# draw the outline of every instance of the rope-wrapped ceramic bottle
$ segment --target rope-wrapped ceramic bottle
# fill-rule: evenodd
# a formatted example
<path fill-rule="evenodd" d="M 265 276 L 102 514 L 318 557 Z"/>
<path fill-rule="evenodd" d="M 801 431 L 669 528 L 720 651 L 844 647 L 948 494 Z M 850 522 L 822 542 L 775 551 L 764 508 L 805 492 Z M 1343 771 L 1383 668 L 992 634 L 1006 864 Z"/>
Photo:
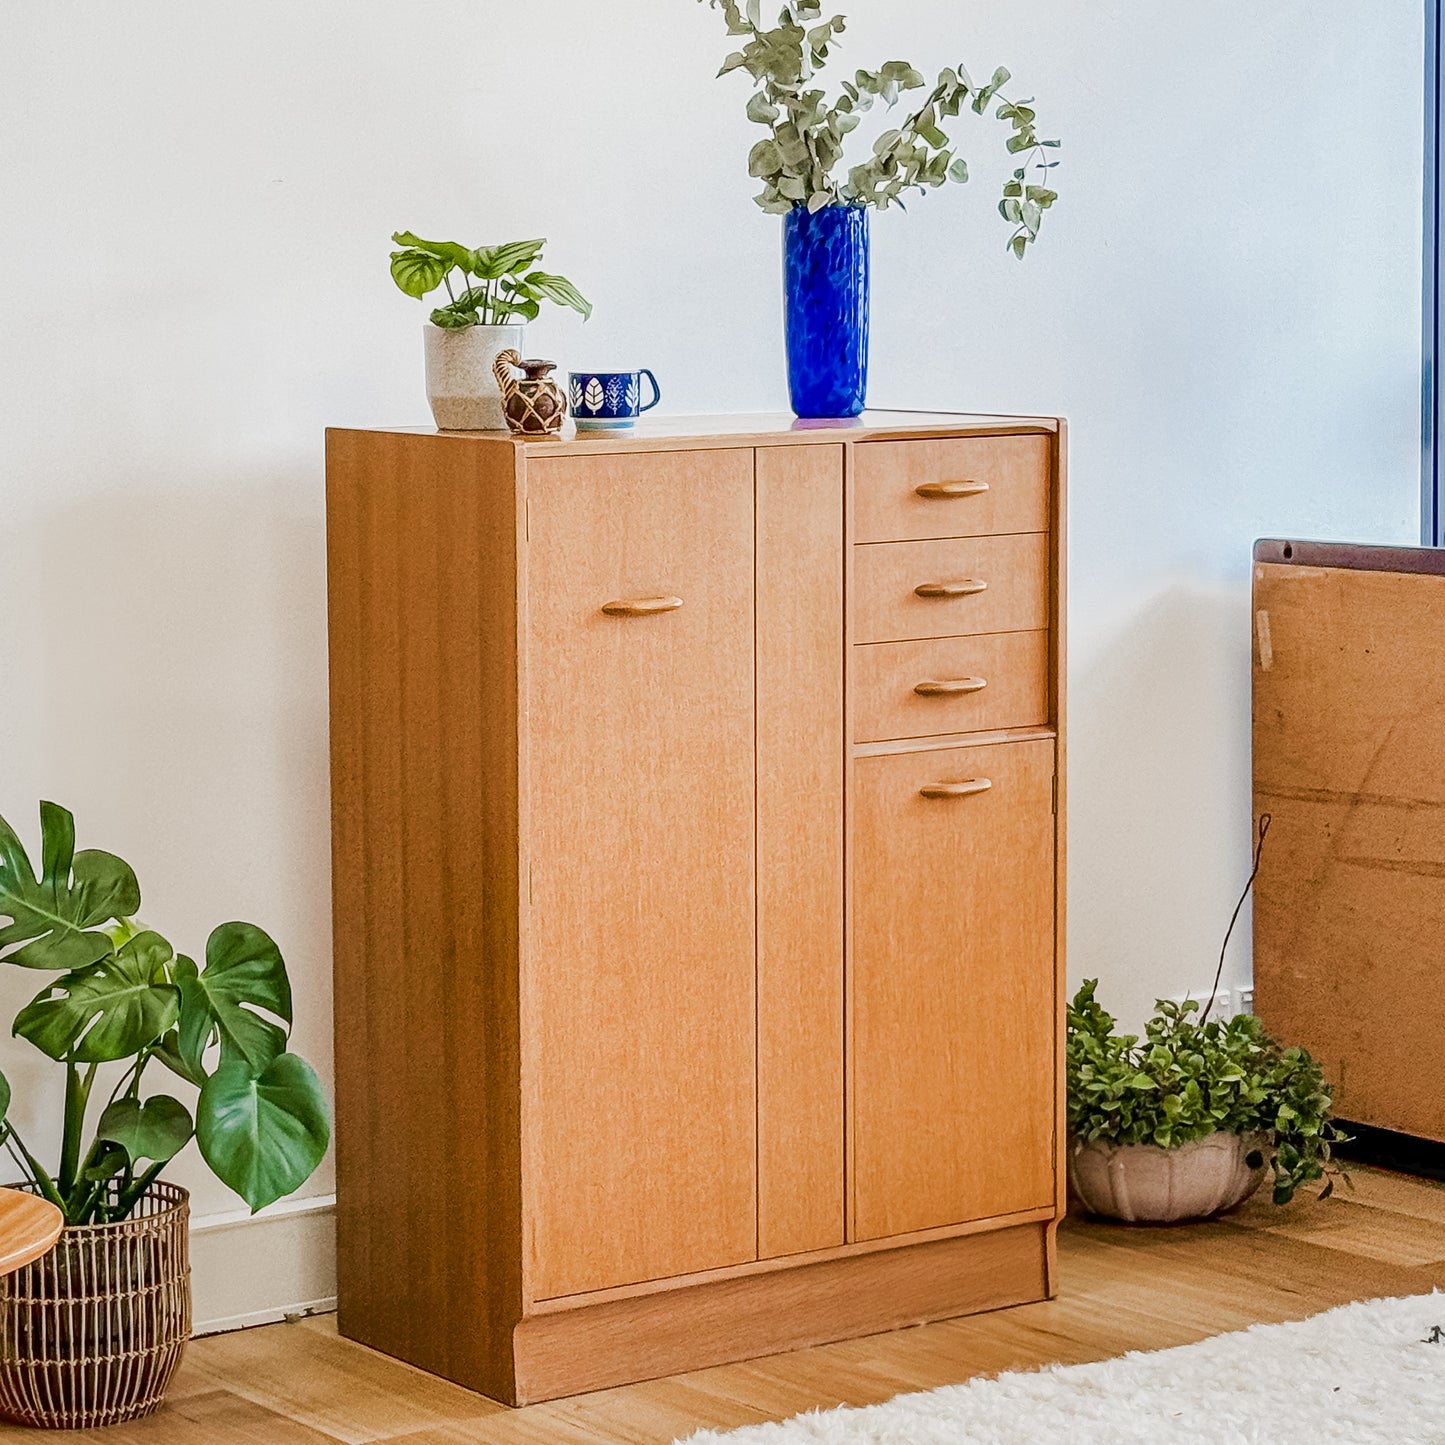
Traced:
<path fill-rule="evenodd" d="M 558 384 L 549 378 L 556 364 L 546 360 L 521 360 L 515 350 L 504 350 L 494 359 L 493 370 L 502 396 L 503 408 L 509 428 L 514 434 L 534 436 L 554 436 L 560 433 L 567 412 L 565 396 Z M 520 380 L 513 373 L 518 367 L 525 373 Z"/>

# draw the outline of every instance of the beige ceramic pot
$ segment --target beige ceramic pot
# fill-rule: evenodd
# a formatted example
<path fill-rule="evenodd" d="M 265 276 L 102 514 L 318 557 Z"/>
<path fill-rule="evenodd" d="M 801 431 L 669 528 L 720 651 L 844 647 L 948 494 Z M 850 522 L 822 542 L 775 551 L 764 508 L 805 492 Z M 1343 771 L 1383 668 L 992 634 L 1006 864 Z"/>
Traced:
<path fill-rule="evenodd" d="M 1069 1179 L 1072 1192 L 1090 1213 L 1130 1222 L 1172 1222 L 1206 1218 L 1236 1206 L 1251 1196 L 1263 1180 L 1268 1165 L 1262 1160 L 1256 1168 L 1247 1163 L 1249 1154 L 1267 1149 L 1268 1139 L 1264 1135 L 1242 1136 L 1222 1131 L 1169 1149 L 1150 1144 L 1070 1141 Z"/>
<path fill-rule="evenodd" d="M 508 426 L 493 367 L 496 357 L 505 350 L 522 351 L 526 329 L 520 325 L 482 325 L 453 329 L 440 328 L 428 322 L 424 327 L 427 395 L 437 427 L 446 430 L 507 430 Z"/>

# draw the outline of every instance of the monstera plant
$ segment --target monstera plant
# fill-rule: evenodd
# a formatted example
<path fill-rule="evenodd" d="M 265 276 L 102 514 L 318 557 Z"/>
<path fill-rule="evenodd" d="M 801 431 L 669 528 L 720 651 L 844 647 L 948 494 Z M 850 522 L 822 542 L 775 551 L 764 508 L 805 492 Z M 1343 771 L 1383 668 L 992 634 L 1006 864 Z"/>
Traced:
<path fill-rule="evenodd" d="M 52 975 L 15 1019 L 13 1031 L 64 1068 L 64 1119 L 58 1159 L 22 1139 L 10 1114 L 11 1086 L 0 1074 L 0 1137 L 31 1187 L 61 1208 L 69 1225 L 104 1223 L 126 1218 L 161 1172 L 194 1136 L 209 1168 L 256 1210 L 292 1192 L 311 1175 L 325 1154 L 330 1138 L 329 1110 L 316 1073 L 287 1047 L 292 1020 L 291 989 L 282 955 L 269 935 L 251 923 L 224 922 L 209 935 L 202 967 L 136 919 L 142 901 L 135 873 L 121 858 L 99 850 L 75 851 L 74 817 L 61 806 L 42 802 L 40 867 L 35 869 L 14 829 L 0 817 L 0 962 Z M 186 1104 L 167 1092 L 142 1091 L 155 1077 L 154 1064 L 199 1090 L 194 1119 Z"/>

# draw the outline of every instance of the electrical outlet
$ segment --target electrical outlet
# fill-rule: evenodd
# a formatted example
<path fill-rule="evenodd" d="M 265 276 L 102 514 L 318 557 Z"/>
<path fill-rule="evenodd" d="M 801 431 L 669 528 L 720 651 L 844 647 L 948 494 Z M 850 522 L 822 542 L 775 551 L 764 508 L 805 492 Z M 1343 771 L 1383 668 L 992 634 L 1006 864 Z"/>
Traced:
<path fill-rule="evenodd" d="M 1227 988 L 1221 988 L 1214 994 L 1212 1007 L 1210 1007 L 1210 994 L 1205 990 L 1192 991 L 1185 995 L 1176 996 L 1175 1002 L 1183 1002 L 1187 997 L 1198 1001 L 1199 1009 L 1195 1016 L 1196 1022 L 1208 1008 L 1209 1021 L 1227 1022 L 1236 1012 L 1234 992 Z"/>

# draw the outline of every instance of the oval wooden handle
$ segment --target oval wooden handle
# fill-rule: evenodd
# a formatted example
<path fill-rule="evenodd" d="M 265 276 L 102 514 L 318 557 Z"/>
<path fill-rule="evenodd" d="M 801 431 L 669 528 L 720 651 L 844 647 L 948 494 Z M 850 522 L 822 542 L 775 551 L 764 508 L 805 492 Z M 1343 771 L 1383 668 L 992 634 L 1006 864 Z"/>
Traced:
<path fill-rule="evenodd" d="M 915 594 L 921 598 L 951 598 L 981 593 L 987 589 L 987 581 L 980 579 L 962 579 L 954 581 L 924 583 L 914 588 Z"/>
<path fill-rule="evenodd" d="M 955 679 L 925 680 L 915 685 L 914 690 L 916 694 L 927 697 L 938 696 L 950 696 L 981 691 L 986 687 L 986 680 L 977 676 Z"/>
<path fill-rule="evenodd" d="M 959 781 L 930 783 L 920 788 L 920 796 L 931 799 L 945 799 L 971 795 L 988 791 L 993 785 L 989 778 L 974 778 Z"/>
<path fill-rule="evenodd" d="M 675 596 L 658 596 L 646 598 L 613 600 L 603 605 L 601 611 L 605 614 L 613 616 L 648 616 L 675 610 L 683 606 L 683 600 Z"/>
<path fill-rule="evenodd" d="M 919 485 L 915 489 L 918 496 L 929 499 L 949 499 L 977 495 L 988 492 L 990 488 L 990 483 L 974 480 L 931 482 Z"/>

